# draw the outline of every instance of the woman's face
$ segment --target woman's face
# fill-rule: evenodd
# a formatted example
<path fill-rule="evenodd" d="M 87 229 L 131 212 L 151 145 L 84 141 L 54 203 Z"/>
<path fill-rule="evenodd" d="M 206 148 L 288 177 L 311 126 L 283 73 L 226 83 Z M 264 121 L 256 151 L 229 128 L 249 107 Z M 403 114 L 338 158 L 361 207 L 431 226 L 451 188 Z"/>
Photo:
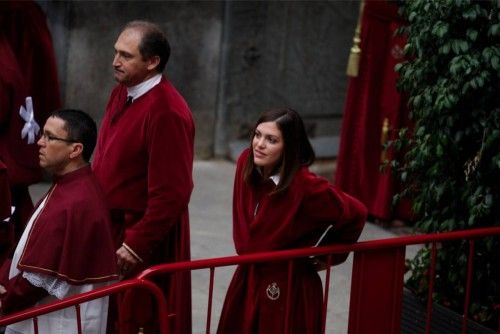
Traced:
<path fill-rule="evenodd" d="M 253 154 L 254 158 L 254 164 L 260 168 L 261 166 L 264 177 L 269 177 L 276 166 L 281 160 L 284 146 L 283 137 L 281 132 L 277 126 L 276 122 L 263 122 L 258 125 L 255 131 L 252 143 Z"/>

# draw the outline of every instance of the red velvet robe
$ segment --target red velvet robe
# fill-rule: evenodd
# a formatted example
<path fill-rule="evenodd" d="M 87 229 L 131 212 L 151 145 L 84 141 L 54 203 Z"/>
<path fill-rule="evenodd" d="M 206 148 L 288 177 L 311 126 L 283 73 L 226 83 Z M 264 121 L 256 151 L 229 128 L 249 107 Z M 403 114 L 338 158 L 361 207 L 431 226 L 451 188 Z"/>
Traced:
<path fill-rule="evenodd" d="M 10 188 L 8 180 L 7 168 L 0 158 L 0 227 L 0 266 L 10 251 L 13 245 L 13 228 L 11 227 L 11 223 L 3 222 L 3 220 L 10 217 L 11 213 L 11 201 Z"/>
<path fill-rule="evenodd" d="M 28 144 L 21 137 L 21 131 L 25 123 L 19 115 L 19 109 L 27 95 L 27 88 L 15 56 L 1 29 L 0 31 L 0 158 L 7 168 L 7 172 L 10 190 L 10 202 L 17 208 L 9 223 L 0 225 L 0 265 L 8 255 L 21 233 L 33 207 L 28 191 L 27 185 L 38 181 L 42 175 L 38 160 L 38 147 L 36 143 Z M 2 14 L 0 14 L 0 25 L 1 27 Z"/>
<path fill-rule="evenodd" d="M 57 71 L 57 64 L 51 35 L 44 12 L 36 2 L 32 0 L 24 0 L 22 1 L 2 1 L 1 7 L 7 14 L 4 23 L 4 30 L 15 55 L 19 63 L 28 87 L 28 93 L 33 99 L 36 120 L 42 127 L 51 112 L 61 107 L 61 103 L 59 83 Z"/>
<path fill-rule="evenodd" d="M 8 180 L 7 169 L 4 163 L 0 159 L 0 224 L 6 218 L 10 217 L 11 211 L 11 205 L 10 192 Z M 0 241 L 0 245 L 2 242 Z M 1 241 L 2 239 L 0 236 Z"/>
<path fill-rule="evenodd" d="M 333 228 L 330 232 L 333 236 L 329 242 L 350 243 L 357 241 L 366 220 L 366 208 L 360 202 L 329 184 L 327 180 L 313 174 L 305 166 L 298 171 L 286 193 L 278 195 L 268 195 L 276 187 L 272 180 L 262 180 L 257 187 L 249 186 L 243 179 L 243 167 L 249 155 L 249 150 L 245 150 L 239 158 L 236 171 L 233 198 L 233 236 L 237 253 L 241 254 L 307 247 L 313 246 L 328 226 L 333 223 Z M 238 266 L 228 289 L 218 329 L 219 334 L 247 333 L 272 334 L 284 333 L 286 295 L 288 287 L 286 262 L 274 262 L 274 263 Z M 322 287 L 321 281 L 310 259 L 303 259 L 295 262 L 292 283 L 291 311 L 289 328 L 296 334 L 319 333 L 321 329 Z M 272 300 L 277 294 L 279 288 L 279 298 Z"/>
<path fill-rule="evenodd" d="M 23 252 L 17 267 L 21 271 L 27 271 L 56 277 L 73 285 L 111 281 L 117 279 L 116 269 L 116 257 L 112 238 L 110 218 L 101 189 L 91 170 L 90 166 L 86 166 L 54 179 L 54 183 L 48 193 L 48 198 L 44 207 L 34 221 Z M 3 309 L 11 311 L 19 310 L 20 306 L 27 307 L 27 301 L 33 304 L 46 295 L 41 292 L 41 288 L 32 287 L 20 273 L 9 280 L 3 271 L 2 283 L 8 292 L 1 296 Z"/>
<path fill-rule="evenodd" d="M 386 221 L 394 219 L 411 220 L 409 203 L 405 202 L 394 210 L 392 206 L 392 198 L 400 189 L 399 181 L 389 171 L 381 172 L 382 154 L 382 130 L 385 118 L 388 122 L 388 132 L 385 140 L 394 140 L 397 136 L 398 130 L 408 124 L 407 100 L 396 91 L 397 75 L 394 69 L 395 64 L 403 61 L 403 49 L 406 42 L 404 38 L 395 35 L 396 29 L 403 24 L 397 13 L 397 5 L 388 1 L 366 1 L 362 18 L 361 41 L 361 55 L 358 77 L 349 80 L 343 119 L 340 146 L 335 181 L 340 188 L 356 197 L 366 205 L 371 216 Z M 387 155 L 387 159 L 396 158 L 391 150 Z"/>
<path fill-rule="evenodd" d="M 168 80 L 162 78 L 159 84 L 135 100 L 125 111 L 121 112 L 126 99 L 127 89 L 122 85 L 117 86 L 111 94 L 100 131 L 93 164 L 93 168 L 104 190 L 106 198 L 111 209 L 114 227 L 115 245 L 117 249 L 123 242 L 144 260 L 139 269 L 144 269 L 154 264 L 190 260 L 190 250 L 188 205 L 193 186 L 192 175 L 194 135 L 194 125 L 188 105 Z M 189 271 L 175 275 L 162 283 L 169 303 L 169 310 L 176 315 L 171 318 L 173 333 L 191 333 L 191 283 Z M 121 310 L 121 331 L 136 334 L 139 327 L 144 327 L 146 334 L 151 331 L 156 321 L 155 316 L 147 305 L 146 297 L 135 296 L 132 300 L 136 310 Z"/>
<path fill-rule="evenodd" d="M 38 159 L 38 148 L 36 144 L 28 144 L 20 135 L 23 123 L 19 115 L 19 107 L 25 104 L 25 98 L 31 95 L 33 102 L 35 119 L 41 128 L 52 111 L 61 107 L 56 60 L 51 37 L 47 24 L 46 16 L 35 1 L 0 1 L 0 32 L 4 37 L 0 38 L 2 44 L 8 43 L 12 56 L 5 58 L 5 47 L 0 46 L 0 68 L 0 76 L 6 75 L 6 66 L 10 67 L 9 71 L 16 67 L 16 78 L 8 88 L 0 87 L 0 154 L 8 168 L 11 187 L 12 204 L 17 208 L 11 220 L 16 229 L 12 243 L 18 240 L 33 208 L 33 204 L 28 191 L 28 186 L 41 180 L 42 175 Z M 4 108 L 5 102 L 9 104 L 8 108 Z"/>

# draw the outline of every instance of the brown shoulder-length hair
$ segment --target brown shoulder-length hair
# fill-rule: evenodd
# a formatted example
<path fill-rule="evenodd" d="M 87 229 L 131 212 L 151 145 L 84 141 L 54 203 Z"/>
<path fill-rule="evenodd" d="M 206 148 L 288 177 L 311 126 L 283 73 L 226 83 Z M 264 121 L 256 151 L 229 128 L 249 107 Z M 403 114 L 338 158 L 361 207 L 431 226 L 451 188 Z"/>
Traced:
<path fill-rule="evenodd" d="M 256 185 L 260 177 L 256 169 L 252 147 L 252 143 L 256 128 L 260 124 L 266 122 L 275 122 L 282 135 L 284 142 L 283 151 L 280 163 L 278 163 L 272 174 L 279 173 L 280 181 L 272 194 L 282 193 L 288 188 L 292 181 L 295 174 L 301 166 L 309 166 L 315 161 L 315 154 L 311 144 L 307 136 L 303 121 L 298 112 L 290 108 L 283 109 L 272 109 L 263 113 L 257 121 L 251 134 L 250 145 L 250 153 L 244 166 L 243 175 L 245 182 L 252 186 Z"/>

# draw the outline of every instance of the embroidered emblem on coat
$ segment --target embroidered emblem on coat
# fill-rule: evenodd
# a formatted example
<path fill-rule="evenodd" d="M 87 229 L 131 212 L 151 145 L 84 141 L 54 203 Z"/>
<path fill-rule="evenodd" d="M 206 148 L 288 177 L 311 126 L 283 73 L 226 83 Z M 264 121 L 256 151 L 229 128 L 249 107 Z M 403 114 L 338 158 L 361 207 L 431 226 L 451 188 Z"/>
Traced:
<path fill-rule="evenodd" d="M 268 298 L 272 300 L 277 300 L 280 296 L 280 289 L 276 282 L 273 282 L 267 286 L 266 293 Z"/>

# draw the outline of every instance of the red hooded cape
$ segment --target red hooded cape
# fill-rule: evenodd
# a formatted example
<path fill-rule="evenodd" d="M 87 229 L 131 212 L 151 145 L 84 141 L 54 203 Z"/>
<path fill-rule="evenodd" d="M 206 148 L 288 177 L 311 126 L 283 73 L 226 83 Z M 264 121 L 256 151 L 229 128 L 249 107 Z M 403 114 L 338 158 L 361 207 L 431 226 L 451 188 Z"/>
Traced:
<path fill-rule="evenodd" d="M 116 259 L 111 232 L 111 225 L 102 192 L 88 165 L 57 178 L 48 193 L 48 198 L 44 207 L 34 222 L 28 237 L 24 251 L 19 261 L 18 268 L 22 271 L 38 272 L 44 274 L 51 275 L 75 285 L 108 281 L 117 279 L 116 270 Z"/>

